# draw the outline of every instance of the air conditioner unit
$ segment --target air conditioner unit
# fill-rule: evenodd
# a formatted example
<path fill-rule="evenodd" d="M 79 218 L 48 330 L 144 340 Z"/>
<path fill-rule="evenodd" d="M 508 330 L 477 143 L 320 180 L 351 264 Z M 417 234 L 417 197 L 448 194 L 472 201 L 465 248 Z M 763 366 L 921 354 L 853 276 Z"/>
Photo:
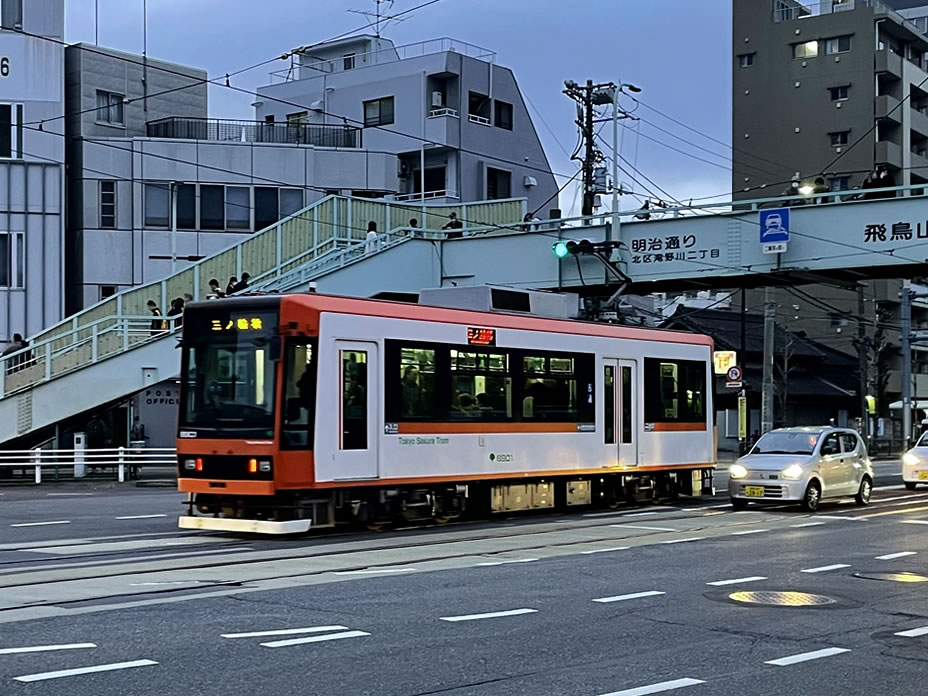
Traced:
<path fill-rule="evenodd" d="M 443 95 L 441 91 L 436 90 L 432 92 L 431 97 L 431 104 L 433 108 L 441 108 L 443 105 Z"/>

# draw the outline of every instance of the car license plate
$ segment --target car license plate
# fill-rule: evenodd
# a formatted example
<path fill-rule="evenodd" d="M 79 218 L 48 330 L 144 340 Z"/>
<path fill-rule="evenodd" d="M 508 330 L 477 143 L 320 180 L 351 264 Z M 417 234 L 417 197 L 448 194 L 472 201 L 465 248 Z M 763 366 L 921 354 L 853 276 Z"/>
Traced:
<path fill-rule="evenodd" d="M 928 481 L 928 471 L 919 471 L 917 475 L 918 480 L 921 481 Z"/>
<path fill-rule="evenodd" d="M 748 497 L 764 497 L 764 488 L 761 486 L 745 486 L 745 495 Z"/>

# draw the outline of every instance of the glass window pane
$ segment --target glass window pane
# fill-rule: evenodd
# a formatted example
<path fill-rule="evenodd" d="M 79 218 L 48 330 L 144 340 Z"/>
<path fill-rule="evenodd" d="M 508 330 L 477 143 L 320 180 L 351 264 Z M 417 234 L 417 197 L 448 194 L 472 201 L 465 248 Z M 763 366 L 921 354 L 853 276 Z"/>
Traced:
<path fill-rule="evenodd" d="M 280 213 L 281 219 L 288 217 L 296 213 L 303 208 L 303 190 L 295 188 L 282 188 L 280 191 Z"/>
<path fill-rule="evenodd" d="M 177 229 L 195 230 L 197 221 L 196 218 L 196 186 L 192 184 L 179 184 L 175 189 L 177 212 Z"/>
<path fill-rule="evenodd" d="M 305 343 L 298 339 L 288 343 L 285 360 L 286 380 L 284 387 L 283 443 L 286 448 L 301 449 L 312 449 L 315 418 L 317 372 L 315 356 L 315 338 Z"/>
<path fill-rule="evenodd" d="M 402 348 L 400 352 L 401 386 L 401 414 L 403 418 L 433 418 L 435 414 L 436 380 L 435 375 L 435 351 L 430 349 Z"/>
<path fill-rule="evenodd" d="M 255 230 L 259 231 L 271 226 L 279 220 L 278 207 L 278 189 L 273 187 L 255 187 L 254 191 L 255 201 Z"/>
<path fill-rule="evenodd" d="M 526 356 L 523 360 L 523 371 L 527 373 L 540 374 L 544 374 L 546 370 L 544 357 L 532 357 Z"/>
<path fill-rule="evenodd" d="M 471 375 L 460 374 L 452 376 L 451 384 L 451 401 L 449 412 L 451 420 L 483 420 L 498 421 L 512 418 L 512 380 L 509 376 L 493 375 Z"/>
<path fill-rule="evenodd" d="M 342 436 L 341 449 L 350 450 L 360 450 L 367 449 L 368 424 L 367 391 L 367 353 L 363 351 L 341 351 L 342 411 Z"/>
<path fill-rule="evenodd" d="M 220 185 L 200 185 L 200 228 L 204 230 L 220 230 L 225 229 L 224 212 L 224 187 Z"/>
<path fill-rule="evenodd" d="M 394 97 L 390 97 L 381 100 L 380 107 L 380 125 L 388 125 L 394 123 Z"/>
<path fill-rule="evenodd" d="M 250 189 L 247 187 L 236 187 L 230 186 L 226 188 L 226 200 L 225 204 L 226 212 L 226 225 L 227 229 L 246 230 L 250 229 Z"/>
<path fill-rule="evenodd" d="M 145 215 L 145 225 L 153 227 L 168 227 L 170 224 L 170 193 L 168 184 L 145 184 L 145 199 L 144 203 Z"/>
<path fill-rule="evenodd" d="M 645 420 L 649 423 L 671 422 L 706 423 L 706 363 L 697 361 L 652 359 L 647 357 L 644 370 Z"/>
<path fill-rule="evenodd" d="M 0 105 L 0 157 L 7 158 L 12 157 L 13 128 L 12 123 L 12 105 Z"/>
<path fill-rule="evenodd" d="M 614 367 L 606 365 L 604 369 L 604 444 L 615 444 L 615 376 Z"/>
<path fill-rule="evenodd" d="M 377 100 L 373 101 L 365 102 L 364 107 L 364 116 L 365 126 L 375 125 L 379 123 L 380 111 L 380 104 Z"/>
<path fill-rule="evenodd" d="M 634 405 L 632 385 L 632 371 L 630 366 L 623 366 L 621 369 L 622 382 L 621 386 L 622 390 L 622 435 L 621 440 L 623 444 L 631 444 L 633 440 L 633 417 Z"/>
<path fill-rule="evenodd" d="M 2 234 L 0 237 L 0 286 L 5 287 L 9 287 L 11 282 L 10 273 L 11 268 L 10 247 L 10 238 L 8 234 Z"/>

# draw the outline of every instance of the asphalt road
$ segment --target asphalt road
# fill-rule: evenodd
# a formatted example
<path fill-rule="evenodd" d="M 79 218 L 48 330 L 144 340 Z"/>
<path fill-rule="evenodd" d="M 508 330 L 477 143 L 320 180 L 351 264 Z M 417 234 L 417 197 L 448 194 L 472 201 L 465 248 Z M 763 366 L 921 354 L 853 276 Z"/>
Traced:
<path fill-rule="evenodd" d="M 641 695 L 667 692 L 689 695 L 924 695 L 928 660 L 928 490 L 909 492 L 898 486 L 898 465 L 881 467 L 873 504 L 862 509 L 847 501 L 827 504 L 814 516 L 784 506 L 734 513 L 721 498 L 616 512 L 537 516 L 377 534 L 336 534 L 288 541 L 189 533 L 173 529 L 178 494 L 161 491 L 110 491 L 90 496 L 44 496 L 7 491 L 0 501 L 0 693 L 81 696 L 277 694 L 418 696 Z M 732 593 L 809 592 L 821 606 L 771 606 L 735 602 Z M 35 527 L 11 527 L 31 521 L 69 522 Z"/>

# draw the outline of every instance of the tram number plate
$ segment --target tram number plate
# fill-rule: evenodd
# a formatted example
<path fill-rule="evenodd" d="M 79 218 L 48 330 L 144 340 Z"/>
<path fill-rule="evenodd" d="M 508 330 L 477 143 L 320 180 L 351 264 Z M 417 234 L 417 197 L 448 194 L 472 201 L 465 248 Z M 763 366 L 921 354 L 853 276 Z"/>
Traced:
<path fill-rule="evenodd" d="M 918 474 L 918 480 L 923 481 L 928 481 L 928 471 L 919 471 Z"/>
<path fill-rule="evenodd" d="M 745 495 L 748 497 L 764 497 L 764 488 L 761 486 L 745 486 Z"/>

